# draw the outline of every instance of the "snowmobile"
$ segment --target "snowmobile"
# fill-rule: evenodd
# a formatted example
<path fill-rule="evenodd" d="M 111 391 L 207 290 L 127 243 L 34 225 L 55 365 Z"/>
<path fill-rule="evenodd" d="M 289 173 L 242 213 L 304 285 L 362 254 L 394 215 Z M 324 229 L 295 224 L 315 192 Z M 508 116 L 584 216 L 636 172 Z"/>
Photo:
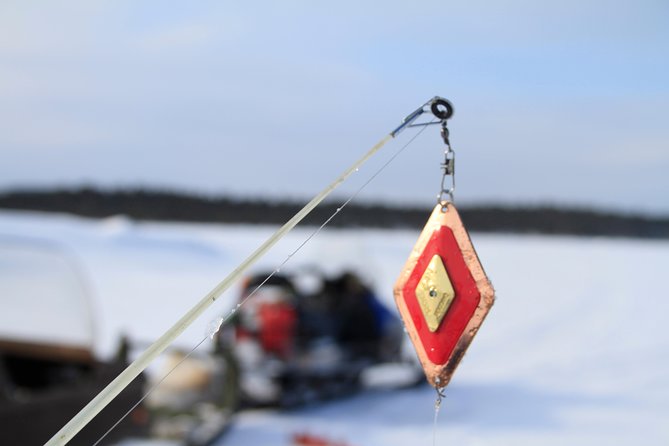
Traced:
<path fill-rule="evenodd" d="M 220 332 L 222 344 L 231 345 L 239 370 L 240 399 L 243 403 L 253 405 L 274 405 L 289 407 L 350 394 L 363 387 L 388 384 L 384 379 L 393 376 L 390 385 L 397 386 L 422 382 L 422 373 L 410 350 L 405 350 L 402 324 L 394 313 L 387 309 L 355 273 L 347 271 L 333 278 L 314 272 L 307 274 L 281 275 L 257 274 L 247 279 L 240 296 L 241 304 L 231 328 Z M 310 287 L 300 286 L 305 282 L 310 282 Z"/>

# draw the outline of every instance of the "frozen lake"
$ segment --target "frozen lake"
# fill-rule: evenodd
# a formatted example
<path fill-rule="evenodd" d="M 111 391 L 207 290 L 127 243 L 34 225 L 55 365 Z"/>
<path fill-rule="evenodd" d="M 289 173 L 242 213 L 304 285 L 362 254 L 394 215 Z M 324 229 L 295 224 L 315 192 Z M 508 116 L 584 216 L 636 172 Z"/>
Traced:
<path fill-rule="evenodd" d="M 497 292 L 497 301 L 446 391 L 436 430 L 437 444 L 500 445 L 664 445 L 669 444 L 669 335 L 666 321 L 669 314 L 669 297 L 663 279 L 669 266 L 669 242 L 619 239 L 472 234 L 472 240 Z M 206 293 L 273 232 L 274 228 L 201 224 L 136 223 L 121 217 L 98 221 L 58 215 L 0 211 L 0 243 L 56 247 L 84 277 L 95 321 L 94 346 L 100 357 L 113 353 L 120 332 L 139 342 L 151 342 Z M 375 391 L 342 400 L 289 412 L 258 410 L 239 414 L 232 429 L 220 440 L 219 445 L 289 445 L 293 433 L 308 432 L 354 446 L 432 444 L 434 390 L 425 386 L 401 391 Z M 417 237 L 418 231 L 325 230 L 294 257 L 286 268 L 316 266 L 329 273 L 351 267 L 359 272 L 392 309 L 392 285 Z M 232 306 L 239 290 L 233 289 L 177 341 L 186 348 L 203 338 L 208 323 Z M 296 229 L 267 256 L 254 271 L 275 269 L 313 230 Z M 54 330 L 63 330 L 58 320 L 34 319 L 24 323 Z M 7 303 L 0 300 L 0 312 L 8 313 Z"/>

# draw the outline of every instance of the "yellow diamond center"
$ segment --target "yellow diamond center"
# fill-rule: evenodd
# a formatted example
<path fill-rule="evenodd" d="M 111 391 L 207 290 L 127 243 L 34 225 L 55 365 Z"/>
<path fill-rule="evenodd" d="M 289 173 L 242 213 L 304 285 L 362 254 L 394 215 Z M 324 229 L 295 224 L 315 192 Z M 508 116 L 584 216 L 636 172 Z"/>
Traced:
<path fill-rule="evenodd" d="M 435 332 L 441 323 L 455 296 L 455 292 L 445 268 L 442 260 L 439 255 L 434 255 L 427 267 L 415 289 L 415 293 L 421 309 L 430 331 Z"/>

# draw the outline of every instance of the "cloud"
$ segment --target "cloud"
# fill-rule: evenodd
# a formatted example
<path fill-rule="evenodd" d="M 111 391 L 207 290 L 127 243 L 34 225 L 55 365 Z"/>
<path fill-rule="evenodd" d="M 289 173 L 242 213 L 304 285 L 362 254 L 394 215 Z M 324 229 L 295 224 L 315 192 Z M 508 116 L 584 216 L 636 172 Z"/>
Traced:
<path fill-rule="evenodd" d="M 527 197 L 604 200 L 599 184 L 609 183 L 611 169 L 624 172 L 617 159 L 638 141 L 643 146 L 627 165 L 642 173 L 663 162 L 663 148 L 669 137 L 660 119 L 668 93 L 666 49 L 669 33 L 664 24 L 668 7 L 662 3 L 631 2 L 613 7 L 602 1 L 545 3 L 518 0 L 508 3 L 423 1 L 411 5 L 395 0 L 381 3 L 346 1 L 325 4 L 301 1 L 262 4 L 74 1 L 36 6 L 23 1 L 0 4 L 0 141 L 2 145 L 0 187 L 11 181 L 79 182 L 83 177 L 114 184 L 172 184 L 193 189 L 263 193 L 270 183 L 272 193 L 308 195 L 338 173 L 410 111 L 435 93 L 449 97 L 457 107 L 451 130 L 458 147 L 461 193 L 472 198 Z M 369 195 L 406 199 L 431 197 L 438 178 L 439 138 L 429 133 L 372 187 Z M 77 153 L 76 165 L 55 154 L 42 169 L 28 168 L 37 154 Z M 637 184 L 653 179 L 645 194 L 669 185 L 662 175 L 638 173 Z M 562 188 L 564 162 L 578 172 L 577 187 Z"/>

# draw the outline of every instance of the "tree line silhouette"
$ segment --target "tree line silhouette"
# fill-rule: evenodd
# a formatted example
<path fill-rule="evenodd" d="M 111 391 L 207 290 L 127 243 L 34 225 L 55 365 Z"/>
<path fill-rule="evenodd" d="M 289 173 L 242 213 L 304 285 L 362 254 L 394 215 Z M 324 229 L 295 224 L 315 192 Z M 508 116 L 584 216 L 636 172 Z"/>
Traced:
<path fill-rule="evenodd" d="M 73 189 L 47 190 L 17 190 L 0 193 L 0 208 L 53 212 L 63 212 L 87 217 L 100 218 L 122 214 L 138 220 L 258 224 L 283 224 L 303 206 L 303 202 L 284 200 L 269 200 L 198 196 L 175 192 L 139 189 L 107 191 L 86 187 Z M 627 215 L 592 210 L 549 207 L 468 206 L 459 208 L 463 221 L 471 231 L 492 232 L 556 234 L 591 236 L 618 236 L 648 238 L 669 238 L 669 218 Z M 338 213 L 328 225 L 335 227 L 394 228 L 421 228 L 429 215 L 429 206 L 394 206 L 386 204 L 349 203 L 345 212 Z M 303 222 L 307 225 L 321 225 L 342 203 L 329 201 L 316 208 Z"/>

